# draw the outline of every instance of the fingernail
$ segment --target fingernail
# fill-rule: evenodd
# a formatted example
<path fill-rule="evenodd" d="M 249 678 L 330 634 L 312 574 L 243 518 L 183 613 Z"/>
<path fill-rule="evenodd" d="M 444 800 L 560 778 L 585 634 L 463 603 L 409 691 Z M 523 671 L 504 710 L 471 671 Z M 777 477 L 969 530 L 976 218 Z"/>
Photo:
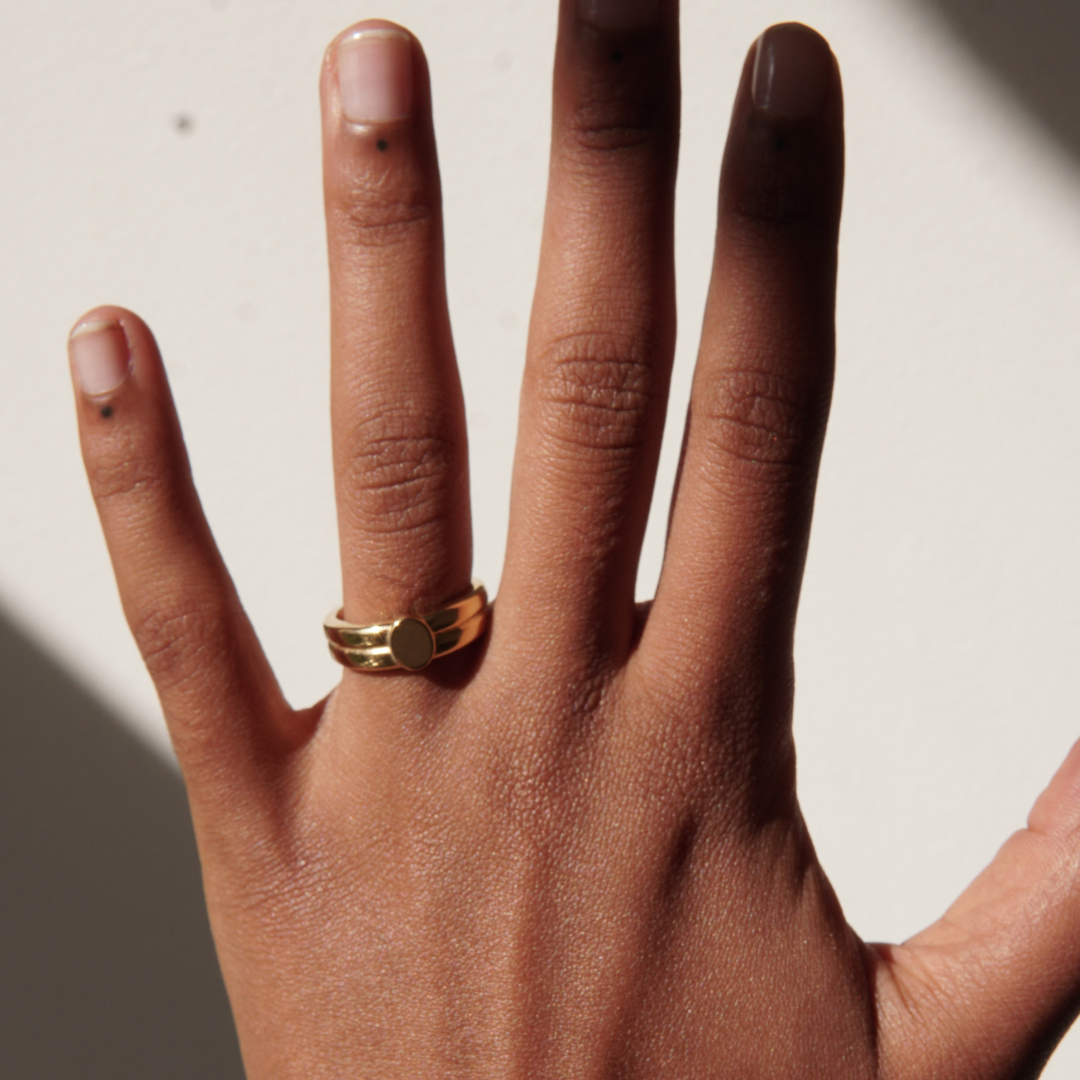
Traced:
<path fill-rule="evenodd" d="M 360 31 L 343 39 L 338 45 L 337 66 L 339 89 L 344 116 L 355 123 L 380 123 L 400 119 L 409 115 L 412 109 L 412 43 L 410 37 L 400 30 L 379 28 Z"/>
<path fill-rule="evenodd" d="M 659 6 L 659 0 L 579 0 L 579 13 L 582 18 L 599 29 L 614 31 L 624 31 L 642 28 L 650 24 L 656 16 Z"/>
<path fill-rule="evenodd" d="M 828 45 L 822 37 L 808 27 L 794 22 L 771 27 L 758 39 L 752 81 L 752 94 L 754 106 L 769 115 L 794 119 L 814 115 L 824 102 L 832 72 L 832 55 Z"/>
<path fill-rule="evenodd" d="M 103 394 L 116 389 L 128 376 L 131 358 L 126 336 L 121 325 L 117 321 L 103 320 L 84 323 L 75 328 L 70 337 L 70 350 L 80 387 L 85 394 L 93 396 Z"/>

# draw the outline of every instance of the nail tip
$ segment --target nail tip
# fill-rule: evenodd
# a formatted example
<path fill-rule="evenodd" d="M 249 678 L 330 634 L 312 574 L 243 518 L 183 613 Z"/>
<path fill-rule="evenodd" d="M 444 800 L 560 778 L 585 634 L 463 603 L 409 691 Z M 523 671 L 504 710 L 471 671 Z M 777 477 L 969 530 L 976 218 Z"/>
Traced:
<path fill-rule="evenodd" d="M 411 41 L 411 35 L 402 29 L 392 28 L 362 28 L 346 32 L 338 41 L 336 46 L 338 50 L 351 43 L 362 39 L 373 40 L 377 39 Z"/>
<path fill-rule="evenodd" d="M 70 332 L 69 338 L 70 342 L 88 334 L 96 333 L 111 329 L 124 330 L 121 322 L 116 319 L 102 319 L 98 320 L 88 320 L 77 324 Z"/>

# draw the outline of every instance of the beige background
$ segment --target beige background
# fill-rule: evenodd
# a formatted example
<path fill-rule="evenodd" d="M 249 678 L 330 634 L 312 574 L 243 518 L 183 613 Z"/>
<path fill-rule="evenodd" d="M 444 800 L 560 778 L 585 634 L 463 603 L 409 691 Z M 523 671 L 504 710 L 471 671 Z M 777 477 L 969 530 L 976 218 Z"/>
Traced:
<path fill-rule="evenodd" d="M 0 862 L 0 989 L 0 1070 L 15 1077 L 236 1077 L 238 1068 L 201 912 L 194 858 L 156 701 L 123 625 L 78 457 L 64 350 L 66 328 L 85 307 L 108 300 L 137 308 L 153 325 L 164 349 L 207 513 L 289 697 L 304 704 L 328 691 L 336 674 L 322 647 L 318 622 L 339 596 L 327 418 L 327 307 L 315 84 L 321 51 L 336 30 L 368 14 L 399 19 L 420 34 L 431 58 L 445 192 L 451 301 L 471 423 L 477 572 L 497 587 L 501 563 L 518 382 L 538 246 L 546 163 L 554 0 L 386 0 L 375 10 L 331 0 L 43 0 L 0 6 L 0 291 L 5 419 L 0 428 Z M 1080 400 L 1080 68 L 1080 15 L 1072 0 L 684 0 L 685 114 L 678 219 L 681 331 L 670 429 L 639 590 L 648 595 L 658 574 L 663 526 L 708 271 L 717 172 L 730 102 L 744 51 L 768 22 L 798 17 L 829 35 L 844 68 L 849 120 L 848 200 L 842 241 L 838 379 L 799 630 L 797 723 L 802 803 L 852 924 L 868 938 L 905 938 L 939 913 L 1023 816 L 1080 729 L 1078 680 Z M 1061 1080 L 1080 1068 L 1080 1039 L 1065 1043 L 1046 1075 Z"/>

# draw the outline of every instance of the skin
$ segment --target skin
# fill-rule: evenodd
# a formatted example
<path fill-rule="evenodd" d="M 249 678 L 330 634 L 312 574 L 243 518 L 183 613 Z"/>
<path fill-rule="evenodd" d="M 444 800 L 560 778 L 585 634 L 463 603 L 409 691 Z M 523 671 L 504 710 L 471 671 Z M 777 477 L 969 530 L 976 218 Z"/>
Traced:
<path fill-rule="evenodd" d="M 735 102 L 721 182 L 715 262 L 663 572 L 654 603 L 635 608 L 633 587 L 659 449 L 675 332 L 672 219 L 679 108 L 677 10 L 668 2 L 646 29 L 598 31 L 563 3 L 556 63 L 551 178 L 521 408 L 508 553 L 494 622 L 486 639 L 417 673 L 345 674 L 327 702 L 296 712 L 283 700 L 200 510 L 160 356 L 150 331 L 135 314 L 107 306 L 79 320 L 118 319 L 133 355 L 129 377 L 108 395 L 76 393 L 83 452 L 128 620 L 156 683 L 189 792 L 214 935 L 251 1079 L 427 1078 L 1011 1080 L 1035 1076 L 1080 1005 L 1080 751 L 1074 749 L 1020 830 L 940 922 L 901 946 L 864 945 L 849 928 L 816 857 L 798 808 L 791 729 L 793 628 L 832 379 L 835 270 L 843 165 L 840 73 L 824 41 L 805 28 L 786 26 L 826 76 L 812 114 L 788 118 L 754 104 L 752 49 Z M 332 414 L 346 617 L 360 623 L 431 608 L 466 589 L 472 569 L 465 422 L 445 300 L 439 189 L 426 64 L 414 41 L 414 112 L 403 121 L 356 127 L 342 118 L 332 44 L 321 77 L 332 312 Z"/>

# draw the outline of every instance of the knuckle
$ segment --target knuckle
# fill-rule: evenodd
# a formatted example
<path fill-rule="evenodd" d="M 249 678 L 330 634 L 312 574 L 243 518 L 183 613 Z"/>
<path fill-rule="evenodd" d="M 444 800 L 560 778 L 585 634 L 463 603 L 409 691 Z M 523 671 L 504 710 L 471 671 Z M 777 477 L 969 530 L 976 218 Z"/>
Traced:
<path fill-rule="evenodd" d="M 198 676 L 205 669 L 204 661 L 219 653 L 224 643 L 214 641 L 207 628 L 211 622 L 202 608 L 189 601 L 185 602 L 173 598 L 170 603 L 154 605 L 132 621 L 131 629 L 145 664 L 159 693 L 171 693 Z"/>
<path fill-rule="evenodd" d="M 540 376 L 537 392 L 538 399 L 554 411 L 553 433 L 558 441 L 576 448 L 631 453 L 644 443 L 650 406 L 657 396 L 656 375 L 647 358 L 651 351 L 645 343 L 601 334 L 582 334 L 559 339 L 546 350 L 540 361 Z"/>
<path fill-rule="evenodd" d="M 351 243 L 357 247 L 372 248 L 396 247 L 406 242 L 418 232 L 424 232 L 430 225 L 432 214 L 430 207 L 405 201 L 390 203 L 354 205 L 345 213 L 346 233 Z"/>
<path fill-rule="evenodd" d="M 655 104 L 645 96 L 628 95 L 621 87 L 598 88 L 587 95 L 568 112 L 565 122 L 565 131 L 572 147 L 588 153 L 600 152 L 606 154 L 653 146 L 667 138 L 667 127 L 662 121 Z"/>
<path fill-rule="evenodd" d="M 430 230 L 434 221 L 434 211 L 425 185 L 419 182 L 402 182 L 400 178 L 385 173 L 378 176 L 353 177 L 341 183 L 333 193 L 333 215 L 336 231 L 351 244 L 363 248 L 393 247 L 405 242 L 416 233 Z"/>
<path fill-rule="evenodd" d="M 489 741 L 482 749 L 473 771 L 481 780 L 494 816 L 514 833 L 537 836 L 550 831 L 558 818 L 552 811 L 588 767 L 589 741 L 576 738 L 573 733 L 585 731 L 601 722 L 606 705 L 613 699 L 614 673 L 591 660 L 574 664 L 565 684 L 553 695 L 537 694 L 535 690 L 518 680 L 509 680 L 494 718 L 501 737 Z"/>
<path fill-rule="evenodd" d="M 750 368 L 724 372 L 715 383 L 705 402 L 704 417 L 711 456 L 726 465 L 734 462 L 757 473 L 772 473 L 779 477 L 791 473 L 802 473 L 814 467 L 824 425 L 824 409 L 816 394 L 804 385 L 769 372 Z"/>
<path fill-rule="evenodd" d="M 456 457 L 451 440 L 437 433 L 435 425 L 413 415 L 385 411 L 358 428 L 356 449 L 349 459 L 346 472 L 346 484 L 366 530 L 370 532 L 413 532 L 422 530 L 441 517 L 448 486 L 446 482 L 453 472 Z"/>
<path fill-rule="evenodd" d="M 103 504 L 121 500 L 142 499 L 153 495 L 161 490 L 167 480 L 159 468 L 157 458 L 152 454 L 136 452 L 133 447 L 123 446 L 118 448 L 118 453 L 96 458 L 87 467 L 89 481 L 96 500 Z"/>
<path fill-rule="evenodd" d="M 726 201 L 726 210 L 729 216 L 746 229 L 769 234 L 802 230 L 813 231 L 824 224 L 824 219 L 816 202 L 803 187 L 774 178 L 735 192 Z"/>

